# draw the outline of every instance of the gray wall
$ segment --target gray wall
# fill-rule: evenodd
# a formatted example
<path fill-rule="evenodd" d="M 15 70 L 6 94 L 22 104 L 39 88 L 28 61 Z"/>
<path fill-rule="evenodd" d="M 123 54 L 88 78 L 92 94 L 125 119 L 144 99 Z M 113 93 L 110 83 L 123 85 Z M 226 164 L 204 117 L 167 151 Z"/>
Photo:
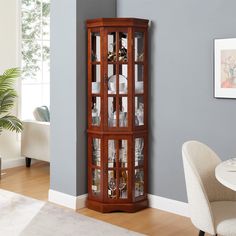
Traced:
<path fill-rule="evenodd" d="M 150 61 L 149 65 L 150 71 L 149 105 L 150 111 L 150 132 L 149 139 L 150 143 L 149 168 L 149 193 L 186 202 L 186 195 L 181 153 L 181 146 L 184 141 L 192 139 L 199 140 L 211 146 L 220 155 L 223 160 L 236 155 L 236 101 L 231 99 L 213 99 L 213 38 L 221 38 L 236 37 L 235 27 L 236 23 L 235 11 L 236 7 L 236 0 L 181 0 L 177 1 L 169 0 L 118 0 L 117 5 L 117 17 L 134 17 L 147 18 L 152 21 L 150 33 Z"/>
<path fill-rule="evenodd" d="M 86 106 L 86 45 L 86 35 L 85 20 L 90 18 L 105 17 L 116 17 L 116 7 L 115 0 L 52 0 L 51 7 L 51 162 L 50 169 L 51 173 L 50 188 L 54 190 L 75 196 L 83 194 L 87 192 L 86 183 L 86 167 L 87 169 L 86 160 Z"/>

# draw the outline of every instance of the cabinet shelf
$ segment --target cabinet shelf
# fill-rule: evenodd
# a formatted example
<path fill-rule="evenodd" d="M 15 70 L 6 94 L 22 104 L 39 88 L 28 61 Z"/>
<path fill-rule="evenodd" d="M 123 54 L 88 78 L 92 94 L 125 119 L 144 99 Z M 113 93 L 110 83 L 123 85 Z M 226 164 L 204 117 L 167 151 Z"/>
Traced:
<path fill-rule="evenodd" d="M 120 61 L 116 61 L 112 62 L 108 61 L 107 64 L 110 65 L 114 65 L 118 64 L 123 65 L 128 65 L 128 61 L 124 62 Z"/>
<path fill-rule="evenodd" d="M 88 192 L 87 207 L 96 210 L 103 212 L 121 211 L 132 212 L 143 209 L 148 206 L 147 195 L 147 154 L 148 142 L 147 138 L 148 132 L 147 90 L 148 74 L 147 64 L 148 52 L 147 48 L 148 20 L 140 19 L 127 18 L 125 23 L 124 18 L 104 19 L 87 20 L 88 42 L 88 126 L 87 132 L 88 134 Z"/>

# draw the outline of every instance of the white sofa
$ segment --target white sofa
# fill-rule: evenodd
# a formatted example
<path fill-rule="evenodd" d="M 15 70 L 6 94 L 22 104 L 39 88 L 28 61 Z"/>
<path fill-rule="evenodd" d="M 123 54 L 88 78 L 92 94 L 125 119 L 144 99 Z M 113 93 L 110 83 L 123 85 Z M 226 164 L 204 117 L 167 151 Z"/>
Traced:
<path fill-rule="evenodd" d="M 44 122 L 33 120 L 26 120 L 24 121 L 23 122 L 23 129 L 21 139 L 21 155 L 26 158 L 26 167 L 30 167 L 31 163 L 31 159 L 41 160 L 43 161 L 50 162 L 50 157 L 49 153 L 50 149 L 50 122 Z"/>

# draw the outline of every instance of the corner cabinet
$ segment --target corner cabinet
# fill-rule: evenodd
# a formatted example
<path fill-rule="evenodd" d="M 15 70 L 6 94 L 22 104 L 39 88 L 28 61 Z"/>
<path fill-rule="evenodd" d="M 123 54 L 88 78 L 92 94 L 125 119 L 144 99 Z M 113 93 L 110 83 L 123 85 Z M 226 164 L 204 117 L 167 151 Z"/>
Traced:
<path fill-rule="evenodd" d="M 148 66 L 147 62 L 148 56 L 148 40 L 147 36 L 148 32 L 148 20 L 132 18 L 101 18 L 87 21 L 88 41 L 88 155 L 88 192 L 87 207 L 101 212 L 121 211 L 132 212 L 142 209 L 148 206 L 147 195 L 147 152 L 148 142 L 147 138 L 148 106 L 147 102 L 148 78 Z"/>

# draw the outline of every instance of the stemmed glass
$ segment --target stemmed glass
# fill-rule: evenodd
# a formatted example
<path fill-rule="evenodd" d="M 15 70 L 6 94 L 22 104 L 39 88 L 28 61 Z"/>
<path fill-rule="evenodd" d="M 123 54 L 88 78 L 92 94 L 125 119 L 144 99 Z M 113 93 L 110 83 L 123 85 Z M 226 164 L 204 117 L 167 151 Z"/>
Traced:
<path fill-rule="evenodd" d="M 115 141 L 113 140 L 109 140 L 108 143 L 108 164 L 109 166 L 107 167 L 114 167 L 113 165 L 115 164 L 116 160 L 116 156 Z"/>
<path fill-rule="evenodd" d="M 109 182 L 108 185 L 108 186 L 111 191 L 111 196 L 114 197 L 116 196 L 113 196 L 113 194 L 116 189 L 116 180 L 112 177 Z"/>
<path fill-rule="evenodd" d="M 136 154 L 138 157 L 142 155 L 142 153 L 144 145 L 144 140 L 141 138 L 137 138 L 135 141 L 135 148 Z"/>
<path fill-rule="evenodd" d="M 96 162 L 99 161 L 100 157 L 100 139 L 96 138 L 93 138 L 93 146 L 92 144 L 93 148 L 93 160 L 96 164 Z M 97 164 L 100 165 L 98 162 Z"/>
<path fill-rule="evenodd" d="M 140 125 L 144 124 L 144 104 L 140 102 L 139 104 L 139 108 L 137 110 L 137 115 L 139 122 Z"/>
<path fill-rule="evenodd" d="M 121 177 L 119 183 L 120 197 L 121 198 L 122 198 L 122 194 L 123 190 L 124 189 L 126 185 L 126 181 L 124 177 Z"/>

